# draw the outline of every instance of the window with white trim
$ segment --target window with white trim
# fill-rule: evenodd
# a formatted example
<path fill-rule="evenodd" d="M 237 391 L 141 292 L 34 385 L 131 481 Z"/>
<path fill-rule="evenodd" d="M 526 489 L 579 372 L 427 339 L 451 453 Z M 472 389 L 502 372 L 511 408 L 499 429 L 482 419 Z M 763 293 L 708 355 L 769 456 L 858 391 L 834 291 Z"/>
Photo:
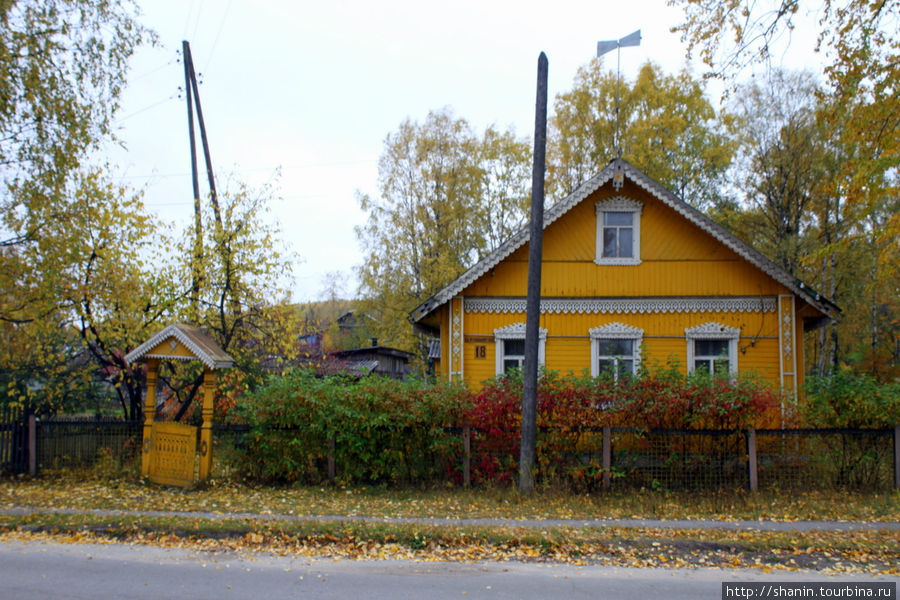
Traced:
<path fill-rule="evenodd" d="M 520 368 L 524 366 L 525 346 L 525 323 L 515 323 L 508 326 L 494 330 L 495 340 L 495 353 L 496 361 L 495 374 L 504 374 L 515 368 Z M 538 349 L 538 365 L 545 365 L 545 349 L 547 333 L 547 329 L 540 329 Z"/>
<path fill-rule="evenodd" d="M 635 265 L 640 264 L 640 225 L 642 206 L 640 202 L 622 197 L 617 197 L 598 202 L 595 206 L 597 222 L 595 263 L 602 265 Z"/>
<path fill-rule="evenodd" d="M 632 375 L 636 374 L 640 363 L 640 352 L 643 330 L 617 322 L 598 327 L 590 330 L 591 345 L 591 374 L 595 377 L 607 373 L 611 374 L 615 381 L 626 374 Z"/>
<path fill-rule="evenodd" d="M 738 342 L 740 335 L 740 330 L 714 322 L 709 322 L 698 326 L 686 329 L 688 368 L 689 373 L 697 372 L 734 375 L 738 372 L 737 356 Z"/>

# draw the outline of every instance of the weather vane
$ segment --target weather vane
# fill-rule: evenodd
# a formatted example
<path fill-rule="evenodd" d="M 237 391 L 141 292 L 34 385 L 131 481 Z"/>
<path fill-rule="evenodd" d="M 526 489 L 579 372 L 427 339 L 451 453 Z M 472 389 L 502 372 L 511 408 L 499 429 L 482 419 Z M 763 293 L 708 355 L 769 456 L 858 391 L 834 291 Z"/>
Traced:
<path fill-rule="evenodd" d="M 620 47 L 640 46 L 641 36 L 641 32 L 638 30 L 618 40 L 599 41 L 597 44 L 597 56 L 598 58 L 613 50 L 617 50 L 617 68 L 616 91 L 616 104 L 615 108 L 616 124 L 614 144 L 619 159 L 622 155 L 622 150 L 619 130 L 620 126 L 619 110 L 620 100 L 619 96 L 620 78 Z"/>

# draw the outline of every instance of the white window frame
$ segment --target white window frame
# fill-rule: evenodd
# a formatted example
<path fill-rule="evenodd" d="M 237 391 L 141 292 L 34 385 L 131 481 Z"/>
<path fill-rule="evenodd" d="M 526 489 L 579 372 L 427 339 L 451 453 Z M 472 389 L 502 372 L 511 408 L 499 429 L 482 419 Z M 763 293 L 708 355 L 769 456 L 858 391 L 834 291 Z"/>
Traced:
<path fill-rule="evenodd" d="M 695 369 L 695 359 L 698 358 L 695 353 L 695 342 L 699 340 L 728 340 L 728 348 L 729 374 L 735 376 L 738 372 L 738 343 L 740 336 L 740 329 L 729 327 L 717 322 L 708 322 L 697 326 L 684 329 L 687 342 L 687 351 L 688 373 L 693 373 Z"/>
<path fill-rule="evenodd" d="M 599 327 L 593 328 L 589 330 L 591 341 L 591 373 L 592 377 L 600 376 L 599 356 L 600 342 L 607 339 L 628 340 L 633 340 L 633 374 L 637 373 L 640 365 L 643 330 L 638 328 L 617 322 L 613 322 Z M 614 372 L 614 377 L 618 379 L 618 368 Z"/>
<path fill-rule="evenodd" d="M 618 196 L 613 198 L 597 202 L 595 206 L 596 222 L 596 242 L 595 263 L 599 265 L 641 265 L 640 251 L 641 245 L 640 224 L 643 205 L 639 202 L 622 196 Z M 604 223 L 604 215 L 608 212 L 629 212 L 633 214 L 633 240 L 632 257 L 603 257 L 604 245 L 603 241 Z"/>
<path fill-rule="evenodd" d="M 494 330 L 495 342 L 495 374 L 500 375 L 504 374 L 504 340 L 525 340 L 525 335 L 526 323 L 519 322 L 500 328 Z M 545 365 L 545 350 L 547 334 L 547 329 L 539 329 L 538 360 L 539 367 Z"/>

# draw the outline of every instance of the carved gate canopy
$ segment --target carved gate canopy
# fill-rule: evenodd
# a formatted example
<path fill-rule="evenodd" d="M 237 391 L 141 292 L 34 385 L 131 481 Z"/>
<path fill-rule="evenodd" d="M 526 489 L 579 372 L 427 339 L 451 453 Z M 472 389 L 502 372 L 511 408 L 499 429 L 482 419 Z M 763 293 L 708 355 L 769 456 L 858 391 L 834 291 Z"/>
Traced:
<path fill-rule="evenodd" d="M 144 411 L 145 415 L 142 452 L 142 475 L 159 484 L 187 486 L 195 482 L 195 473 L 197 432 L 195 427 L 173 423 L 155 422 L 156 408 L 156 390 L 158 378 L 158 365 L 160 360 L 199 360 L 205 364 L 203 380 L 202 424 L 200 430 L 200 449 L 199 480 L 206 480 L 211 470 L 214 394 L 216 383 L 215 369 L 234 367 L 234 361 L 216 342 L 208 333 L 194 326 L 182 324 L 174 324 L 167 327 L 136 348 L 125 356 L 127 362 L 132 363 L 142 360 L 148 363 L 147 384 Z"/>

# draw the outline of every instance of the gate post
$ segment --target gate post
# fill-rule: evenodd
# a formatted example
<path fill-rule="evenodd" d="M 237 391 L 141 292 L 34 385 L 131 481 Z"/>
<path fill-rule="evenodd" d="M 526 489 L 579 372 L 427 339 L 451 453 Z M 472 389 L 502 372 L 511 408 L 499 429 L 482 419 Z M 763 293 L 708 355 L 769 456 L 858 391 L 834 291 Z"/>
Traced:
<path fill-rule="evenodd" d="M 147 361 L 147 366 L 146 387 L 144 409 L 144 420 L 142 444 L 141 471 L 142 477 L 148 477 L 150 473 L 152 438 L 152 425 L 155 420 L 156 406 L 156 392 L 158 377 L 158 360 L 150 357 Z"/>
<path fill-rule="evenodd" d="M 37 419 L 34 413 L 29 411 L 27 419 L 27 443 L 28 469 L 29 475 L 33 477 L 37 475 L 38 466 L 37 447 Z"/>
<path fill-rule="evenodd" d="M 758 469 L 757 454 L 756 431 L 754 427 L 750 427 L 746 433 L 748 461 L 748 487 L 751 492 L 758 492 Z"/>
<path fill-rule="evenodd" d="M 894 446 L 894 490 L 900 490 L 900 424 L 894 426 L 894 434 L 893 438 Z"/>
<path fill-rule="evenodd" d="M 202 421 L 200 436 L 200 460 L 198 477 L 201 482 L 209 478 L 211 472 L 212 456 L 212 428 L 214 409 L 214 399 L 217 377 L 215 372 L 208 368 L 204 371 L 203 382 L 203 397 L 201 413 Z"/>

